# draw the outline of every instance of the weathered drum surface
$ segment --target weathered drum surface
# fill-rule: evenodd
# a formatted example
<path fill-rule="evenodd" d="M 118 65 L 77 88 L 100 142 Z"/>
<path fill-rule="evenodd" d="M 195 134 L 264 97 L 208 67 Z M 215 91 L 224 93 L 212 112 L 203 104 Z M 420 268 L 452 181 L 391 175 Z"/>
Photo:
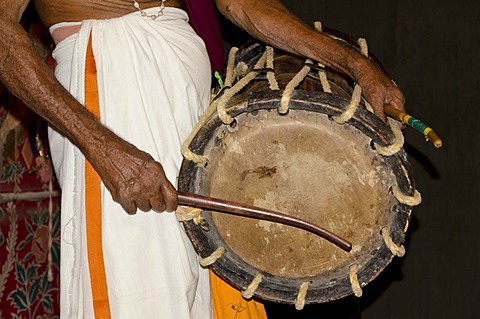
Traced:
<path fill-rule="evenodd" d="M 352 252 L 345 252 L 324 239 L 301 229 L 262 220 L 204 211 L 202 215 L 210 229 L 203 229 L 192 221 L 185 222 L 185 229 L 201 257 L 207 257 L 221 245 L 227 251 L 211 266 L 221 277 L 240 290 L 246 290 L 256 274 L 261 273 L 265 277 L 255 292 L 256 297 L 277 302 L 295 303 L 301 283 L 309 282 L 305 303 L 318 303 L 337 299 L 352 293 L 348 270 L 354 264 L 359 266 L 358 278 L 362 287 L 375 278 L 394 257 L 382 239 L 381 230 L 387 226 L 394 242 L 400 245 L 404 240 L 411 208 L 398 202 L 391 192 L 391 187 L 396 184 L 404 194 L 411 194 L 415 191 L 408 162 L 404 150 L 388 158 L 378 154 L 372 146 L 372 140 L 381 145 L 388 145 L 395 139 L 389 128 L 366 109 L 359 109 L 347 124 L 342 125 L 332 121 L 331 116 L 339 115 L 348 105 L 350 99 L 342 93 L 332 94 L 308 90 L 298 90 L 293 93 L 288 114 L 280 115 L 277 111 L 282 92 L 259 89 L 263 84 L 255 83 L 230 101 L 229 114 L 235 118 L 235 125 L 225 125 L 215 116 L 211 116 L 189 145 L 191 150 L 208 158 L 208 165 L 201 167 L 188 160 L 183 162 L 179 180 L 179 190 L 245 203 L 286 213 L 319 225 L 350 241 L 353 245 Z M 299 61 L 294 58 L 286 58 L 296 65 Z M 276 74 L 286 74 L 276 68 Z"/>
<path fill-rule="evenodd" d="M 288 213 L 324 227 L 353 242 L 353 252 L 347 253 L 321 238 L 306 231 L 275 223 L 214 213 L 213 220 L 222 239 L 244 260 L 255 267 L 271 274 L 291 278 L 317 275 L 336 270 L 371 250 L 381 226 L 387 223 L 385 212 L 392 204 L 391 199 L 385 197 L 394 177 L 385 167 L 383 158 L 373 153 L 365 136 L 332 122 L 324 115 L 312 112 L 291 111 L 287 116 L 280 116 L 274 111 L 260 111 L 257 115 L 243 114 L 236 119 L 244 128 L 231 133 L 218 132 L 224 139 L 219 138 L 206 148 L 211 165 L 197 177 L 203 188 L 210 196 L 228 199 Z"/>

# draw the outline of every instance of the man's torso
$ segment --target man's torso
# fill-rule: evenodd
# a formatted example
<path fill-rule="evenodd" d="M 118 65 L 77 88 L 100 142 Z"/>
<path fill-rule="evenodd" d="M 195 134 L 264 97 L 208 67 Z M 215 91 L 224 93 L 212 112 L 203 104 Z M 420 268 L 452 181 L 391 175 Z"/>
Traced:
<path fill-rule="evenodd" d="M 47 27 L 60 22 L 67 22 L 80 21 L 88 19 L 105 19 L 119 17 L 137 10 L 133 5 L 133 0 L 35 0 L 35 6 L 42 21 Z M 161 0 L 137 0 L 143 10 L 144 9 L 161 5 Z M 184 4 L 184 0 L 167 0 L 164 5 L 171 7 L 178 7 L 183 8 Z"/>

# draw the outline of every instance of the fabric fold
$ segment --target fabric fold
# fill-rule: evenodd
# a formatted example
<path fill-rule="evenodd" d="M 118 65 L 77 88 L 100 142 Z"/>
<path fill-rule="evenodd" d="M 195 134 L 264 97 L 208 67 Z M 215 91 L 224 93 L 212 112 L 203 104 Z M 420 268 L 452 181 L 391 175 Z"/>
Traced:
<path fill-rule="evenodd" d="M 175 8 L 165 8 L 164 15 L 155 20 L 142 18 L 138 12 L 116 19 L 83 21 L 79 32 L 59 42 L 53 54 L 57 64 L 55 73 L 60 82 L 83 104 L 84 100 L 84 73 L 86 48 L 91 33 L 93 51 L 97 68 L 100 114 L 101 121 L 120 136 L 152 156 L 162 164 L 169 180 L 175 185 L 181 159 L 180 146 L 197 121 L 199 115 L 208 104 L 210 96 L 210 65 L 204 43 L 189 26 L 186 12 Z M 112 318 L 181 318 L 202 319 L 211 317 L 211 305 L 209 287 L 208 271 L 200 267 L 193 247 L 174 214 L 138 213 L 133 216 L 127 215 L 101 184 L 103 249 Z M 61 318 L 94 318 L 86 246 L 84 157 L 76 147 L 51 129 L 49 135 L 54 165 L 62 188 L 61 297 Z"/>

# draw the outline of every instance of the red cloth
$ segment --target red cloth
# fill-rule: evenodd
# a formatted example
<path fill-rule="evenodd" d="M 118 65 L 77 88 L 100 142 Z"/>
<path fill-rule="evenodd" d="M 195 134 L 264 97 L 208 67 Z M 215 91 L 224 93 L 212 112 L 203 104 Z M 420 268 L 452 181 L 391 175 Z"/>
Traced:
<path fill-rule="evenodd" d="M 60 198 L 53 197 L 51 203 L 48 197 L 43 199 L 0 201 L 0 318 L 5 319 L 25 318 L 40 319 L 59 319 L 59 288 L 60 228 Z M 35 138 L 39 130 L 38 123 L 34 114 L 0 84 L 0 128 L 10 116 L 4 106 L 8 106 L 22 122 L 9 132 L 2 146 L 3 154 L 0 158 L 0 194 L 5 195 L 15 194 L 19 196 L 32 192 L 36 193 L 48 191 L 52 172 L 50 162 L 46 157 L 40 157 Z M 45 134 L 39 134 L 38 138 L 42 139 L 43 154 L 49 154 Z M 48 281 L 49 253 L 52 259 L 52 281 Z M 48 249 L 49 231 L 52 237 L 52 250 Z M 59 191 L 58 184 L 54 181 L 54 190 Z M 49 214 L 49 205 L 52 205 L 52 215 Z M 48 228 L 51 216 L 52 229 Z M 33 133 L 33 143 L 29 140 Z"/>
<path fill-rule="evenodd" d="M 223 42 L 220 31 L 219 23 L 216 14 L 212 0 L 187 0 L 187 9 L 189 16 L 191 25 L 197 33 L 205 42 L 210 59 L 211 62 L 212 72 L 218 71 L 222 74 L 225 61 Z"/>

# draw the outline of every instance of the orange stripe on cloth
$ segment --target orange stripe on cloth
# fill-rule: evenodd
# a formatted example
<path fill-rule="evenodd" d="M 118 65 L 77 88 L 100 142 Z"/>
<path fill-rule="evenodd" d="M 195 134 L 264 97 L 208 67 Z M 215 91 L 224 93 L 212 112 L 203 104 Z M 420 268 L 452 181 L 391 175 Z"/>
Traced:
<path fill-rule="evenodd" d="M 94 311 L 95 319 L 107 319 L 111 318 L 105 269 L 103 252 L 102 231 L 102 212 L 101 189 L 101 182 L 100 178 L 90 163 L 86 159 L 85 164 L 85 190 L 86 212 L 86 228 L 88 259 Z M 100 118 L 98 89 L 96 65 L 93 54 L 91 38 L 90 37 L 87 49 L 85 69 L 85 107 L 98 118 Z"/>
<path fill-rule="evenodd" d="M 242 295 L 241 292 L 234 288 L 219 277 L 211 270 L 210 271 L 211 290 L 213 301 L 214 315 L 215 319 L 266 319 L 267 317 L 265 309 L 262 303 L 252 300 L 247 301 Z"/>

